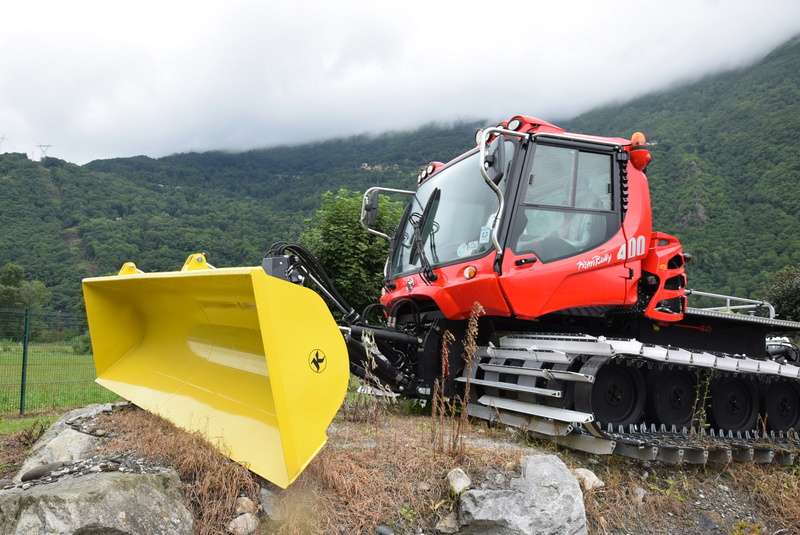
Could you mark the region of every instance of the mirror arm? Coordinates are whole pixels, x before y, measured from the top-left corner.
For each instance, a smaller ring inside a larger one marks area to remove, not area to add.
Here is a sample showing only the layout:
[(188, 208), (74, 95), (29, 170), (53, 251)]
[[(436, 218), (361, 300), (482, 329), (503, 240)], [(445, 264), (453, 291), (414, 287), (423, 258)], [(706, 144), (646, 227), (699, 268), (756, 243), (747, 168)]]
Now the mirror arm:
[(391, 236), (371, 228), (377, 219), (378, 201), (380, 192), (410, 195), (416, 195), (413, 191), (379, 187), (371, 187), (364, 194), (360, 219), (360, 223), (365, 230), (370, 233), (385, 239), (391, 242)]

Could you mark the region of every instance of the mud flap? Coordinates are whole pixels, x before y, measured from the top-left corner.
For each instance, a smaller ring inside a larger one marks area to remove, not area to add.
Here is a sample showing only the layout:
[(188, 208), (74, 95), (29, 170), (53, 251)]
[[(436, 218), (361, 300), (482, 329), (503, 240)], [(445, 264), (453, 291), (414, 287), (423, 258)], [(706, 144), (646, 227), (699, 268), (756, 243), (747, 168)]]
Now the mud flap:
[(342, 335), (321, 298), (310, 289), (267, 275), (261, 267), (247, 267), (146, 273), (123, 269), (118, 276), (84, 279), (83, 288), (99, 384), (151, 412), (161, 415), (184, 429), (200, 432), (231, 458), (284, 489), (293, 482), (328, 440), (325, 432), (343, 401), (349, 378), (347, 350)]

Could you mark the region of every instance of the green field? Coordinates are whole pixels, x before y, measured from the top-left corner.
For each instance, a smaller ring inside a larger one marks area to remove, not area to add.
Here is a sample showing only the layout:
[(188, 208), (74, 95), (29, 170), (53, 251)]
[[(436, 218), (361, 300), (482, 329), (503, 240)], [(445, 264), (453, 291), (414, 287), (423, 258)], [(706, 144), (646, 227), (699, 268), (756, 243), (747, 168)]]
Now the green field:
[[(94, 382), (96, 376), (92, 354), (76, 354), (70, 344), (35, 344), (28, 345), (25, 388), (25, 414), (82, 406), (92, 403), (103, 403), (115, 400), (117, 396)], [(23, 346), (14, 344), (0, 345), (0, 415), (12, 413), (19, 414), (20, 409), (23, 368)]]

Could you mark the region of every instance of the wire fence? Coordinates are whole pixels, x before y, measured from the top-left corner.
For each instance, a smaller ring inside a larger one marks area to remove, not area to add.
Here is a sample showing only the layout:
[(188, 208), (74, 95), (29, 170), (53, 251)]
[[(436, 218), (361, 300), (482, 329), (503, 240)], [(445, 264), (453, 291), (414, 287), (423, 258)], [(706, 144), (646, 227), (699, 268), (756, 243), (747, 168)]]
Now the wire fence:
[(95, 383), (95, 369), (85, 315), (45, 311), (33, 311), (25, 309), (0, 309), (0, 414), (15, 413), (22, 414), (82, 406), (91, 403), (100, 403), (114, 400), (117, 396)]

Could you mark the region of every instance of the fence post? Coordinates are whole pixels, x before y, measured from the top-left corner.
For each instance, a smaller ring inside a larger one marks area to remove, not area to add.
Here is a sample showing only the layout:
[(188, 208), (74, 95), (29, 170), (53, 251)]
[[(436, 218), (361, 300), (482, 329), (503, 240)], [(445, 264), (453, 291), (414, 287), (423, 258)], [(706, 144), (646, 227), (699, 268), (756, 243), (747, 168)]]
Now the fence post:
[(20, 398), (20, 416), (24, 416), (26, 391), (27, 375), (28, 348), (29, 342), (30, 322), (31, 310), (25, 308), (24, 334), (23, 335), (23, 353)]

